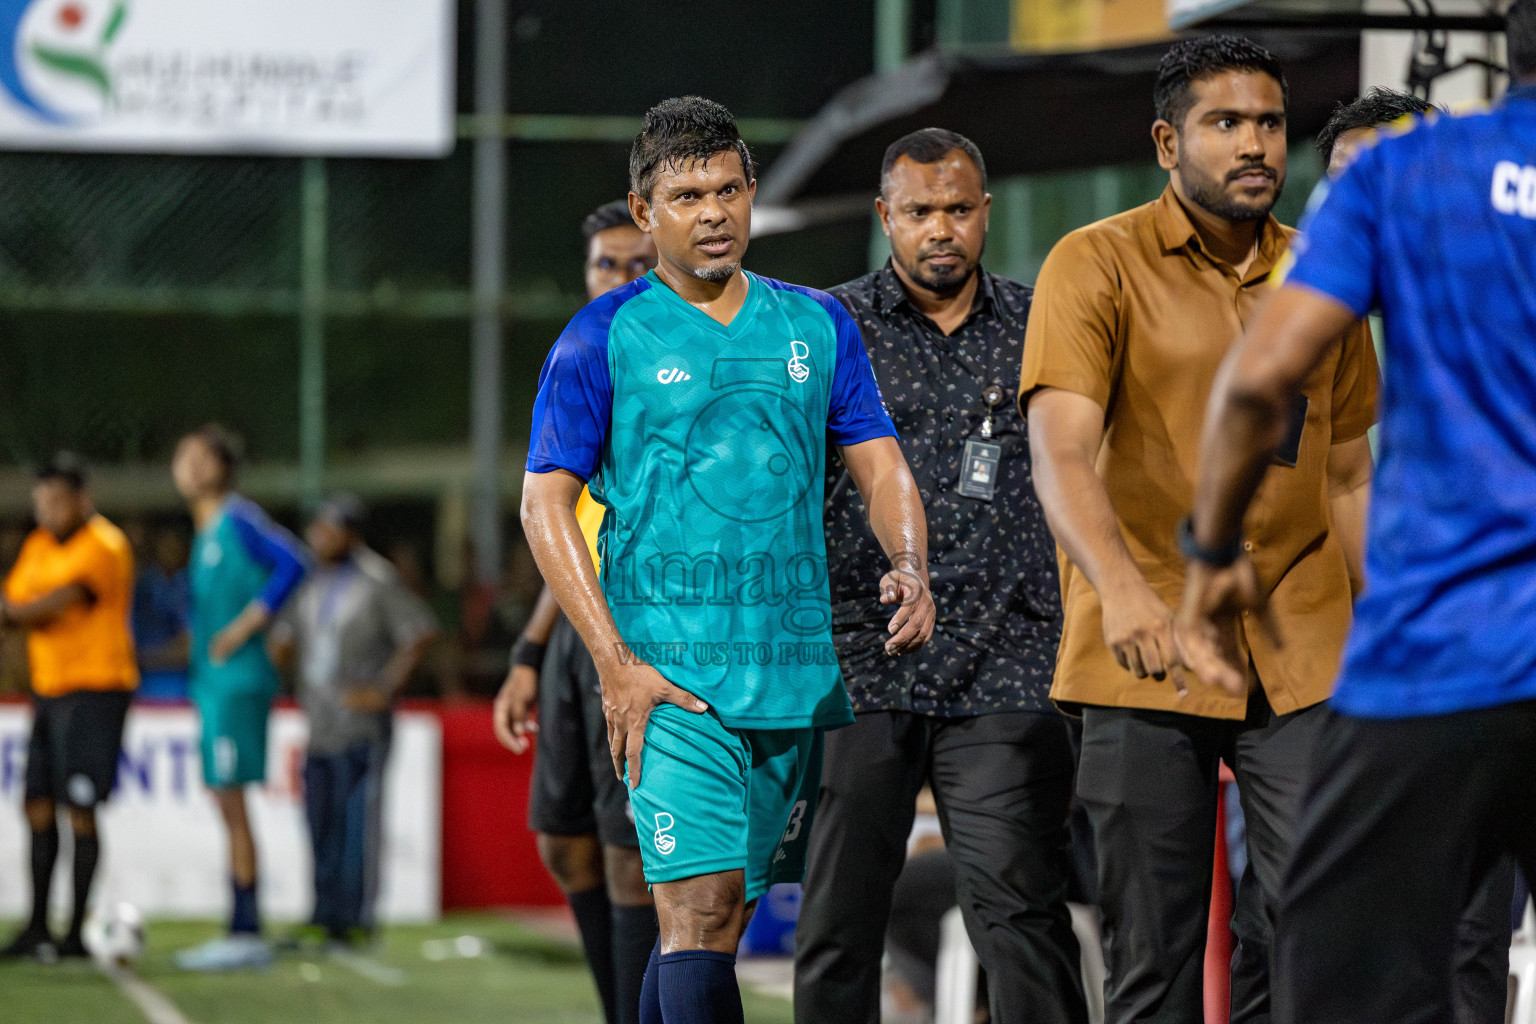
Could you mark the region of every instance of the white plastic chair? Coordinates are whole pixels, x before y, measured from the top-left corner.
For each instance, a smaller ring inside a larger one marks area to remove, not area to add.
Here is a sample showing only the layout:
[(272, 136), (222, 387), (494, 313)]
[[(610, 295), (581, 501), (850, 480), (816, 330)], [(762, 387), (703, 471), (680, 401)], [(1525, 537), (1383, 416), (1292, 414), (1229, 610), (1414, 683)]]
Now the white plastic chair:
[(968, 936), (959, 906), (949, 909), (941, 920), (939, 951), (936, 966), (936, 985), (934, 1015), (934, 1024), (974, 1024), (979, 962)]
[[(959, 906), (946, 913), (941, 922), (940, 942), (936, 971), (934, 1024), (974, 1024), (979, 961), (970, 942)], [(1106, 973), (1096, 916), (1091, 908), (1078, 904), (1069, 904), (1073, 929), (1081, 951), (1080, 965), (1087, 1001), (1090, 1024), (1104, 1024), (1103, 986)]]
[(1511, 1024), (1536, 1024), (1536, 911), (1529, 899), (1526, 904), (1520, 928), (1513, 934), (1509, 958), (1509, 972), (1513, 983)]

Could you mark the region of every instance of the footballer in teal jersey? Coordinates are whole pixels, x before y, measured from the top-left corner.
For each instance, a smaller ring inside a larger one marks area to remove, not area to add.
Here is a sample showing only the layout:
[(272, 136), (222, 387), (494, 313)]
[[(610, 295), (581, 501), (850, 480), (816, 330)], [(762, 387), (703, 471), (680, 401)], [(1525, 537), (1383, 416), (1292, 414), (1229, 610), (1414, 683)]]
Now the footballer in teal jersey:
[(265, 780), (268, 714), (279, 680), (265, 649), (265, 629), (306, 573), (297, 540), (276, 525), (255, 504), (232, 492), (235, 452), (233, 440), (220, 428), (210, 425), (182, 438), (171, 466), (177, 488), (190, 507), (196, 531), (189, 561), (191, 622), (189, 694), (200, 715), (202, 768), (205, 782), (214, 793), (228, 833), (233, 905), (228, 935), (177, 955), (178, 964), (187, 969), (212, 970), (266, 965), (272, 952), (261, 939), (256, 892), (256, 851), (244, 798), (244, 785)]
[[(642, 996), (641, 1019), (686, 1023), (741, 1019), (731, 962), (751, 903), (774, 882), (799, 878), (818, 787), (821, 730), (852, 721), (834, 650), (822, 519), (824, 464), (829, 443), (839, 447), (891, 565), (870, 567), (871, 600), (894, 605), (889, 652), (915, 651), (931, 635), (934, 613), (927, 582), (926, 529), (919, 496), (881, 400), (857, 327), (839, 304), (827, 295), (742, 271), (754, 186), (751, 159), (728, 112), (710, 101), (691, 97), (664, 102), (649, 112), (631, 155), (631, 213), (658, 244), (657, 270), (590, 303), (561, 334), (541, 373), (524, 486), (523, 522), (546, 580), (589, 647), (599, 668), (616, 772), (627, 766), (637, 832), (661, 922), (661, 941)], [(593, 571), (573, 510), (584, 482), (608, 510), (600, 536), (601, 578)]]

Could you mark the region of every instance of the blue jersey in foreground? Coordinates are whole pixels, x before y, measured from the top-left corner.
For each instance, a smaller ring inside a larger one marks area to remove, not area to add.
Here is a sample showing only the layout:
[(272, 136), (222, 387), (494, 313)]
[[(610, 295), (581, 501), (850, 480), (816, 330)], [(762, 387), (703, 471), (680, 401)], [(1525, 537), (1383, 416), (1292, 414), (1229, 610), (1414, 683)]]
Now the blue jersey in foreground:
[[(826, 442), (848, 445), (896, 434), (881, 401), (864, 345), (850, 315), (829, 295), (749, 274), (746, 302), (729, 326), (720, 324), (675, 294), (653, 273), (592, 302), (567, 326), (544, 364), (534, 411), (528, 469), (536, 474), (562, 468), (589, 482), (593, 497), (607, 507), (599, 540), (602, 587), (628, 656), (651, 662), (671, 682), (703, 698), (730, 728), (793, 728), (844, 724), (852, 719), (833, 647), (822, 513)], [(869, 581), (872, 595), (884, 567), (871, 565)]]
[(1386, 326), (1380, 460), (1370, 505), (1365, 593), (1359, 601), (1334, 706), (1343, 713), (1382, 718), (1439, 714), (1536, 699), (1536, 646), (1530, 639), (1536, 616), (1536, 87), (1526, 86), (1490, 112), (1437, 119), (1364, 152), (1305, 225), (1289, 281), (1328, 294), (1362, 316), (1379, 303)]

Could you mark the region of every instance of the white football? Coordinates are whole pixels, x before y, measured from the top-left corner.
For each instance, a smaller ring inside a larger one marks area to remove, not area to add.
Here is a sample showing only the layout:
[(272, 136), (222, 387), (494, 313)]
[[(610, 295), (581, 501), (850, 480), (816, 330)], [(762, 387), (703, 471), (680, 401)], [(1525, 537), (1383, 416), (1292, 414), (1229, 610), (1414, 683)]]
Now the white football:
[(87, 949), (96, 960), (107, 966), (124, 966), (135, 961), (143, 954), (145, 947), (145, 929), (142, 915), (134, 906), (124, 901), (96, 908), (86, 923), (82, 937)]

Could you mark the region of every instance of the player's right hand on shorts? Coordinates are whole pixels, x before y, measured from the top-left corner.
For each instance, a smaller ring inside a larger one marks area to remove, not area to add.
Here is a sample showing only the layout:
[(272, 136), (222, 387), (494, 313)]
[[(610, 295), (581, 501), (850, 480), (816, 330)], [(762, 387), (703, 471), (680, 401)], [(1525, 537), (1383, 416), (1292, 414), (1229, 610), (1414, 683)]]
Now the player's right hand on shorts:
[(637, 788), (640, 783), (641, 752), (649, 716), (659, 704), (669, 703), (694, 713), (704, 713), (709, 707), (704, 701), (672, 684), (650, 665), (636, 662), (620, 665), (604, 673), (601, 680), (604, 713), (607, 721), (610, 751), (617, 777), (623, 781), (627, 771), (630, 788)]
[(515, 753), (523, 753), (529, 749), (529, 737), (538, 731), (537, 721), (530, 717), (537, 700), (539, 673), (530, 666), (514, 665), (495, 698), (493, 709), (493, 722), (496, 735), (503, 746)]
[(1185, 680), (1177, 668), (1179, 658), (1172, 634), (1173, 611), (1146, 582), (1139, 578), (1106, 588), (1100, 593), (1104, 640), (1119, 664), (1139, 678), (1150, 677), (1161, 682), (1172, 674), (1175, 687), (1182, 696), (1186, 691)]

